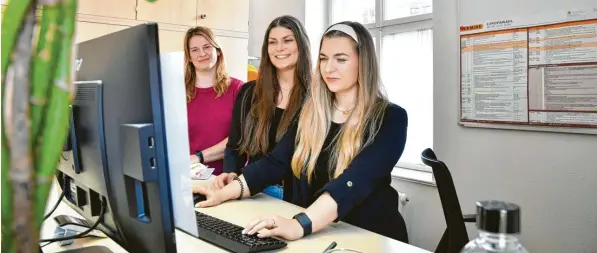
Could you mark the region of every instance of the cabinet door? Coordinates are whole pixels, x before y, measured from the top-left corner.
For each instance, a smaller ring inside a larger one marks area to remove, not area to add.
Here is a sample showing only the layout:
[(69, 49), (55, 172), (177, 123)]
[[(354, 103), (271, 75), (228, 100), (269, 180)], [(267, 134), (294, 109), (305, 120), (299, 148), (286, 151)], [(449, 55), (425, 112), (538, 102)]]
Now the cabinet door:
[[(96, 16), (109, 17), (129, 19), (135, 19), (136, 14), (136, 10), (137, 0), (79, 0), (78, 9), (78, 13), (83, 14), (87, 14)], [(139, 2), (144, 2), (147, 0), (139, 0)]]
[(104, 24), (97, 23), (83, 22), (79, 21), (77, 24), (77, 33), (75, 39), (77, 43), (89, 40), (118, 31), (129, 28), (129, 26), (118, 25)]
[(239, 79), (243, 81), (247, 81), (248, 51), (248, 39), (230, 37), (218, 36), (217, 39), (224, 53), (226, 64), (227, 71), (230, 76)]
[(183, 51), (184, 40), (185, 32), (178, 31), (160, 30), (159, 29), (159, 34), (160, 52), (172, 52)]
[(149, 2), (145, 0), (138, 0), (137, 16), (137, 20), (141, 20), (162, 23), (191, 26), (195, 26), (197, 18), (196, 12), (197, 0), (161, 0), (153, 2)]
[(248, 32), (249, 12), (249, 0), (198, 0), (197, 5), (197, 25), (204, 26), (215, 29), (244, 32)]

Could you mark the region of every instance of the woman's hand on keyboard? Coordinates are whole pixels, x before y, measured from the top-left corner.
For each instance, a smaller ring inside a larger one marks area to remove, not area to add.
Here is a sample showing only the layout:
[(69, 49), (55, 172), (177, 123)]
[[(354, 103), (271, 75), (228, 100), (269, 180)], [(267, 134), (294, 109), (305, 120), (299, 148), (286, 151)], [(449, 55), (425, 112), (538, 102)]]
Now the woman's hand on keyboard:
[(223, 173), (219, 175), (213, 180), (213, 182), (211, 186), (212, 189), (216, 190), (220, 189), (224, 187), (234, 180), (234, 179), (238, 177), (239, 176), (235, 173)]
[(296, 219), (290, 219), (276, 215), (270, 215), (266, 216), (260, 217), (251, 221), (244, 227), (243, 234), (247, 234), (252, 235), (258, 233), (257, 237), (263, 238), (276, 236), (288, 240), (295, 240), (300, 239), (303, 235), (303, 229)]
[(201, 208), (213, 206), (216, 206), (222, 203), (224, 200), (220, 193), (221, 193), (221, 191), (212, 189), (211, 187), (200, 186), (198, 187), (193, 187), (193, 193), (196, 194), (200, 194), (204, 196), (205, 196), (205, 200), (197, 203), (194, 207)]

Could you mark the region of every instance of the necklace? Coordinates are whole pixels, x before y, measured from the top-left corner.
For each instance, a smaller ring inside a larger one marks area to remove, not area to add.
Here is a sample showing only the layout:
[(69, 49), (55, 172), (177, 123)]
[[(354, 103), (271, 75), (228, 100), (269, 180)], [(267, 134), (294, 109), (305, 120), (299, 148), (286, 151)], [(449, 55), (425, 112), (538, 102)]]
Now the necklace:
[(336, 109), (341, 112), (345, 115), (346, 115), (352, 111), (355, 107), (354, 105), (352, 108), (345, 110), (342, 109), (338, 107), (336, 102), (333, 103), (333, 104)]

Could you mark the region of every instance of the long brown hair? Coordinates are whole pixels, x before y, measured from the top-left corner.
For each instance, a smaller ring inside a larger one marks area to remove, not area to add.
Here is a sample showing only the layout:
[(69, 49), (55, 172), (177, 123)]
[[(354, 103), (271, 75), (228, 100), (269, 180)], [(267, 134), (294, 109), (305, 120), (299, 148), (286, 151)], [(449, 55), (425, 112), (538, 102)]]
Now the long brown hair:
[[(388, 101), (383, 91), (380, 78), (378, 63), (372, 37), (366, 28), (357, 22), (340, 22), (353, 28), (357, 36), (359, 43), (353, 40), (355, 49), (358, 54), (358, 72), (357, 83), (358, 89), (356, 106), (334, 140), (329, 163), (329, 169), (334, 178), (339, 176), (362, 149), (372, 143), (382, 123)], [(296, 150), (292, 158), (291, 165), (294, 175), (300, 179), (301, 175), (306, 175), (310, 183), (319, 156), (330, 128), (334, 94), (328, 88), (321, 75), (320, 68), (320, 60), (318, 60), (311, 87), (311, 95), (307, 100), (300, 114), (296, 139)], [(332, 30), (325, 33), (320, 42), (320, 48), (324, 38), (341, 37), (352, 38), (344, 32)]]
[[(292, 16), (284, 15), (273, 20), (269, 25), (264, 36), (262, 47), (261, 60), (259, 68), (258, 77), (255, 84), (252, 97), (243, 99), (251, 99), (251, 103), (252, 107), (246, 117), (241, 118), (243, 133), (239, 143), (239, 151), (253, 155), (260, 153), (264, 154), (268, 151), (270, 124), (274, 114), (278, 100), (278, 95), (281, 90), (277, 74), (277, 70), (270, 60), (268, 52), (268, 43), (270, 31), (276, 27), (283, 27), (291, 30), (295, 38), (298, 49), (298, 57), (294, 72), (294, 86), (290, 92), (288, 104), (278, 126), (276, 134), (276, 140), (280, 139), (292, 122), (302, 105), (307, 92), (311, 77), (310, 43), (305, 29), (298, 19)], [(243, 102), (243, 105), (248, 104)]]
[(195, 96), (196, 71), (190, 57), (190, 52), (189, 43), (191, 38), (196, 35), (204, 37), (214, 47), (218, 53), (216, 67), (216, 82), (213, 87), (218, 97), (226, 93), (230, 83), (230, 79), (226, 71), (226, 69), (223, 51), (215, 39), (215, 36), (209, 28), (198, 26), (199, 27), (190, 28), (185, 35), (184, 44), (185, 70), (185, 83), (187, 103), (193, 100)]

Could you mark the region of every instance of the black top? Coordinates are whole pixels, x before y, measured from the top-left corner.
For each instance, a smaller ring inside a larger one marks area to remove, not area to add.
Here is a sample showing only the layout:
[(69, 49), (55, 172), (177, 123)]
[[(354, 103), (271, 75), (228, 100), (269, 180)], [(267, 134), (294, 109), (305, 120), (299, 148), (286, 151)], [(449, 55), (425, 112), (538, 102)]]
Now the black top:
[[(328, 165), (329, 149), (323, 149), (318, 158), (312, 183), (308, 183), (306, 174), (298, 178), (293, 175), (290, 164), (294, 152), (297, 129), (297, 124), (293, 125), (280, 141), (273, 151), (258, 161), (244, 168), (243, 173), (252, 195), (259, 193), (266, 187), (289, 175), (293, 180), (293, 188), (291, 202), (304, 208), (308, 207), (324, 192), (328, 192), (338, 205), (338, 219), (373, 232), (408, 243), (408, 238), (405, 223), (398, 210), (398, 194), (391, 184), (391, 172), (402, 154), (406, 141), (408, 119), (406, 111), (402, 108), (394, 104), (389, 104), (381, 127), (372, 144), (362, 150), (352, 161), (340, 176), (330, 181)], [(332, 123), (329, 133), (324, 143), (324, 147), (330, 146), (333, 137), (343, 125)]]
[(309, 191), (309, 196), (314, 197), (308, 201), (313, 202), (317, 199), (313, 196), (318, 196), (317, 192), (325, 186), (330, 180), (333, 176), (333, 169), (330, 170), (328, 162), (332, 152), (333, 148), (332, 142), (334, 138), (340, 131), (343, 125), (344, 124), (340, 124), (332, 122), (330, 128), (329, 132), (325, 139), (323, 147), (315, 166), (314, 174), (312, 178), (311, 185)]
[[(256, 81), (251, 81), (244, 84), (240, 89), (234, 104), (230, 132), (225, 150), (224, 161), (224, 172), (229, 173), (233, 172), (239, 175), (243, 174), (241, 169), (247, 164), (250, 164), (262, 158), (264, 154), (257, 154), (247, 157), (247, 154), (239, 154), (239, 142), (243, 133), (243, 130), (241, 120), (249, 113), (252, 106), (252, 97)], [(278, 126), (285, 110), (276, 106), (274, 114), (270, 123), (270, 130), (268, 134), (268, 152), (271, 152), (277, 144), (276, 139)], [(293, 189), (285, 184), (284, 199), (289, 200), (291, 196), (290, 191)], [(280, 183), (282, 180), (276, 183)]]

